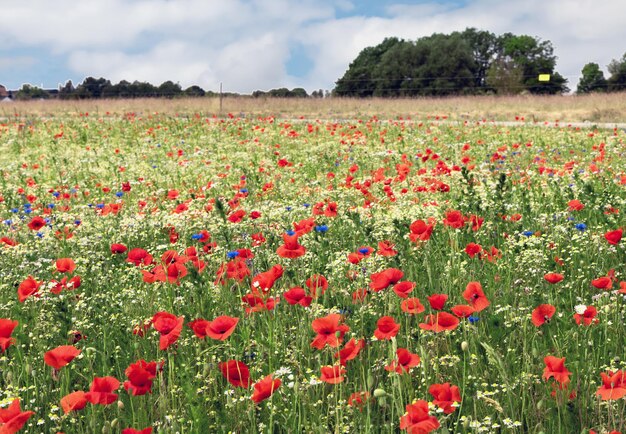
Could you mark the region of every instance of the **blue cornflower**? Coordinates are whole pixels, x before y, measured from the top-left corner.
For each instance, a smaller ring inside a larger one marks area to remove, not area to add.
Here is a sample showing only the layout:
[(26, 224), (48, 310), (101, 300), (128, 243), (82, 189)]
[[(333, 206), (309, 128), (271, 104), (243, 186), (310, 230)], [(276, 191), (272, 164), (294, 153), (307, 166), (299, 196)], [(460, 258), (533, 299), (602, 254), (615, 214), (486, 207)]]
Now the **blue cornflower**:
[(533, 235), (535, 233), (532, 231), (525, 231), (521, 234), (527, 237), (529, 237)]
[(241, 194), (242, 193), (244, 194), (247, 193), (248, 193), (248, 189), (247, 188), (243, 188), (239, 190)]
[(287, 206), (285, 209), (287, 210), (285, 211), (291, 211), (292, 209), (292, 207), (291, 206)]
[(477, 316), (472, 315), (468, 317), (469, 322), (472, 324), (473, 324), (479, 321), (480, 318)]
[(309, 203), (305, 203), (304, 202), (303, 207), (307, 208), (311, 206), (310, 205)]
[(96, 205), (96, 208), (98, 209), (102, 209), (106, 206), (105, 205), (104, 203), (100, 203)]
[(31, 208), (25, 208), (24, 211), (24, 213), (29, 214), (33, 211), (32, 210)]
[(325, 233), (328, 231), (328, 226), (326, 225), (318, 225), (320, 226), (315, 226), (315, 230), (316, 232)]
[(59, 197), (60, 196), (60, 192), (56, 191), (51, 194), (55, 197)]
[(4, 220), (4, 222), (5, 224), (11, 226), (13, 222), (11, 221), (13, 220), (8, 219)]
[(78, 226), (82, 223), (81, 220), (77, 219), (75, 221), (74, 219), (74, 224)]
[(583, 223), (579, 223), (575, 225), (575, 228), (579, 231), (583, 232), (587, 229), (587, 225)]
[(240, 255), (239, 251), (231, 251), (227, 252), (228, 259), (233, 259), (239, 256)]
[(369, 253), (369, 249), (365, 247), (358, 249), (358, 252), (364, 255), (368, 254)]
[(291, 236), (295, 235), (295, 231), (291, 230), (287, 230), (289, 231), (286, 231), (286, 234), (290, 236)]
[(50, 209), (53, 209), (55, 206), (55, 204), (53, 203), (51, 203), (46, 206)]
[(202, 238), (202, 234), (198, 234), (200, 233), (196, 234), (192, 234), (191, 237), (192, 240), (200, 240)]
[(114, 194), (119, 198), (123, 197), (124, 194), (123, 191), (119, 191)]
[(44, 237), (44, 234), (41, 232), (37, 232), (36, 235), (37, 237), (42, 238)]
[(11, 211), (13, 213), (18, 213), (19, 211), (19, 209), (17, 208), (12, 208)]

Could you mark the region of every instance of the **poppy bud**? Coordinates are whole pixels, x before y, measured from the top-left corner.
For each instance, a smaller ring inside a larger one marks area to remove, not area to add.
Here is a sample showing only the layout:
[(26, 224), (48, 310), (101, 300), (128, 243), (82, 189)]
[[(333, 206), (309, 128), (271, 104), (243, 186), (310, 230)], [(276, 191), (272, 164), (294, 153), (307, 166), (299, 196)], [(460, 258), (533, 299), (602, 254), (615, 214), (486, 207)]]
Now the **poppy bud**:
[(117, 406), (119, 410), (123, 410), (124, 409), (124, 405), (122, 401), (118, 399)]
[(541, 410), (543, 408), (544, 404), (543, 398), (542, 400), (538, 401), (536, 405), (537, 410)]
[(539, 354), (537, 348), (533, 348), (532, 351), (533, 358), (534, 357), (538, 357)]
[(613, 360), (613, 361), (615, 364), (619, 364), (621, 359), (619, 358), (621, 357), (615, 356)]
[(111, 425), (109, 421), (106, 421), (104, 424), (104, 425), (101, 432), (103, 433), (101, 434), (110, 434), (111, 432)]
[(111, 428), (115, 429), (119, 423), (119, 421), (116, 417), (111, 423)]
[(374, 397), (378, 398), (382, 398), (386, 396), (388, 394), (383, 389), (379, 388), (378, 388), (374, 390)]
[(469, 348), (469, 344), (465, 341), (464, 340), (461, 344), (461, 347), (462, 351), (466, 352), (468, 349)]

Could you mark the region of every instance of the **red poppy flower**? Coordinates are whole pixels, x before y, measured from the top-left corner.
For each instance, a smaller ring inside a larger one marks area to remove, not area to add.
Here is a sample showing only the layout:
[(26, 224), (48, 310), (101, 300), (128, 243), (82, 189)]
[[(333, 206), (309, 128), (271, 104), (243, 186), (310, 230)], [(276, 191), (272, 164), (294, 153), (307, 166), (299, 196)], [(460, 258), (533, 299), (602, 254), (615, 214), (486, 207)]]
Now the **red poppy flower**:
[(337, 216), (337, 203), (335, 202), (329, 202), (323, 214), (327, 217), (333, 217)]
[(182, 330), (184, 320), (184, 316), (178, 317), (170, 313), (161, 311), (154, 315), (152, 321), (153, 328), (159, 332), (161, 336), (160, 337), (159, 346), (160, 350), (165, 350), (178, 339)]
[(207, 327), (210, 322), (206, 320), (201, 318), (191, 321), (186, 325), (191, 328), (197, 338), (204, 339), (207, 335)]
[(456, 305), (451, 308), (451, 312), (455, 315), (460, 318), (466, 318), (472, 315), (475, 311), (475, 310), (472, 306), (466, 305)]
[(11, 345), (15, 342), (15, 339), (11, 337), (13, 331), (18, 324), (18, 321), (14, 321), (9, 319), (4, 318), (0, 318), (0, 353), (3, 352)]
[(284, 244), (279, 247), (276, 252), (280, 257), (294, 259), (303, 256), (306, 252), (306, 248), (298, 243), (298, 235), (294, 233), (294, 235), (290, 235), (286, 233), (283, 236)]
[(542, 378), (547, 381), (551, 376), (556, 381), (562, 385), (569, 384), (571, 372), (565, 367), (565, 358), (560, 358), (552, 356), (546, 356), (544, 359), (545, 366)]
[(20, 303), (23, 303), (28, 297), (32, 296), (39, 297), (40, 295), (38, 291), (40, 286), (41, 286), (42, 282), (38, 282), (31, 276), (29, 276), (19, 284), (17, 294), (18, 292), (18, 299)]
[(361, 339), (357, 341), (355, 338), (351, 338), (345, 345), (343, 349), (334, 354), (334, 358), (340, 358), (340, 364), (345, 366), (347, 361), (352, 360), (357, 357), (357, 356), (364, 347), (365, 345), (365, 340)]
[(461, 403), (461, 395), (458, 387), (453, 385), (451, 387), (450, 383), (444, 383), (442, 384), (432, 384), (429, 388), (429, 393), (434, 397), (433, 404), (444, 410), (444, 414), (452, 414), (455, 410), (454, 403)]
[(549, 304), (542, 304), (533, 310), (531, 320), (534, 325), (538, 327), (542, 325), (546, 322), (549, 322), (552, 317), (556, 311), (556, 309), (553, 305)]
[(467, 255), (471, 258), (473, 258), (482, 251), (482, 246), (478, 244), (472, 242), (468, 244), (467, 244), (465, 248), (465, 251)]
[(31, 219), (31, 220), (27, 225), (30, 229), (34, 231), (38, 231), (43, 227), (46, 225), (46, 221), (41, 217), (40, 216), (36, 216)]
[(15, 246), (18, 244), (17, 241), (8, 237), (5, 236), (0, 238), (0, 242), (8, 246)]
[(244, 301), (245, 311), (248, 316), (254, 312), (269, 311), (274, 309), (277, 300), (270, 298), (265, 299), (252, 293), (249, 293), (242, 297), (243, 303)]
[(0, 434), (12, 434), (21, 430), (31, 416), (36, 414), (32, 411), (21, 412), (20, 400), (16, 398), (12, 402), (7, 409), (0, 409)]
[(207, 321), (206, 332), (209, 337), (213, 339), (222, 341), (227, 339), (234, 331), (237, 324), (240, 319), (236, 317), (224, 316), (220, 316), (211, 321)]
[(114, 391), (118, 389), (121, 383), (115, 378), (110, 376), (105, 377), (95, 377), (90, 387), (90, 391), (85, 394), (85, 398), (91, 403), (94, 404), (109, 405), (117, 400), (118, 396)]
[(359, 289), (358, 289), (352, 293), (352, 297), (353, 303), (363, 303), (365, 300), (368, 292), (367, 288), (361, 288)]
[(52, 367), (56, 370), (58, 370), (70, 363), (73, 359), (81, 353), (81, 351), (73, 346), (69, 345), (63, 345), (49, 351), (44, 354), (44, 363)]
[(352, 264), (357, 264), (362, 260), (367, 257), (371, 256), (371, 255), (374, 251), (374, 249), (368, 246), (361, 246), (357, 251), (352, 253), (348, 254), (348, 261)]
[(232, 360), (228, 360), (227, 362), (223, 362), (218, 365), (220, 369), (222, 374), (227, 381), (235, 387), (239, 387), (246, 388), (250, 387), (250, 374), (248, 366), (244, 363), (240, 361)]
[(293, 224), (294, 230), (298, 236), (301, 236), (312, 231), (315, 226), (315, 219), (316, 218), (312, 217), (310, 218), (304, 219), (299, 222), (294, 222)]
[(592, 280), (591, 284), (596, 288), (599, 289), (610, 290), (612, 287), (612, 280), (609, 276), (605, 276)]
[(352, 393), (348, 399), (348, 405), (352, 407), (361, 407), (365, 405), (370, 396), (369, 392), (365, 391), (361, 392), (356, 392)]
[(333, 348), (337, 348), (341, 343), (346, 332), (349, 331), (349, 327), (345, 325), (340, 325), (341, 319), (341, 315), (337, 314), (330, 314), (325, 317), (316, 319), (312, 321), (312, 328), (318, 334), (311, 343), (311, 347), (321, 350), (327, 345)]
[(585, 205), (578, 200), (576, 199), (572, 200), (571, 199), (568, 203), (568, 207), (569, 211), (580, 211), (584, 209), (585, 207)]
[(229, 261), (228, 263), (220, 265), (217, 271), (216, 285), (217, 283), (224, 284), (226, 283), (225, 278), (237, 280), (238, 282), (242, 282), (245, 278), (251, 274), (249, 269), (244, 261), (237, 257), (233, 261)]
[(393, 317), (389, 316), (382, 316), (377, 322), (377, 328), (374, 332), (375, 337), (380, 340), (388, 340), (396, 336), (400, 329), (400, 324), (396, 323)]
[(228, 216), (228, 221), (229, 221), (233, 223), (240, 223), (243, 219), (247, 213), (243, 210), (239, 210), (234, 212)]
[(620, 241), (622, 237), (623, 231), (620, 227), (619, 229), (611, 231), (606, 232), (604, 235), (605, 239), (607, 240), (609, 244), (613, 245), (617, 245)]
[(251, 398), (255, 403), (259, 403), (268, 398), (280, 387), (282, 383), (280, 379), (273, 379), (271, 374), (254, 384), (254, 390), (253, 394)]
[(459, 323), (459, 319), (453, 315), (449, 313), (445, 312), (439, 312), (436, 314), (431, 314), (426, 316), (424, 323), (420, 323), (419, 326), (421, 329), (428, 330), (432, 331), (436, 333), (441, 332), (446, 330), (450, 331), (455, 329)]
[(417, 400), (415, 403), (406, 405), (406, 412), (400, 419), (400, 430), (406, 430), (410, 434), (426, 434), (439, 428), (440, 424), (435, 416), (429, 416), (428, 403), (423, 400)]
[(139, 396), (151, 392), (153, 380), (156, 376), (157, 368), (157, 364), (155, 361), (147, 362), (142, 359), (128, 366), (128, 368), (124, 371), (129, 380), (124, 382), (124, 389), (133, 396)]
[(587, 306), (582, 314), (575, 313), (574, 318), (577, 325), (584, 324), (586, 327), (592, 324), (596, 324), (600, 321), (596, 317), (597, 313), (597, 309), (593, 306)]
[(321, 367), (321, 375), (320, 380), (329, 384), (338, 384), (344, 381), (345, 377), (343, 376), (346, 372), (345, 368), (341, 365), (335, 365), (333, 366), (325, 366)]
[(451, 210), (446, 212), (446, 215), (443, 221), (443, 225), (458, 229), (462, 228), (465, 224), (465, 219), (459, 210)]
[(305, 283), (310, 290), (310, 294), (315, 298), (317, 298), (318, 294), (317, 292), (320, 288), (322, 296), (328, 288), (328, 281), (323, 275), (315, 274), (308, 278)]
[(76, 266), (74, 261), (70, 258), (61, 258), (56, 260), (56, 268), (58, 272), (63, 273), (71, 273), (75, 270)]
[(284, 293), (283, 292), (283, 296), (289, 305), (294, 305), (298, 304), (304, 307), (308, 307), (311, 303), (313, 298), (311, 296), (307, 296), (303, 288), (299, 287), (294, 287)]
[(147, 427), (147, 428), (139, 430), (134, 428), (126, 428), (122, 430), (122, 434), (151, 434), (152, 432), (152, 427)]
[(472, 226), (472, 230), (474, 231), (478, 231), (481, 227), (485, 219), (476, 215), (472, 215), (468, 218)]
[(417, 220), (412, 222), (409, 228), (410, 232), (409, 237), (412, 242), (425, 241), (429, 240), (432, 234), (434, 224), (430, 223), (428, 224), (422, 220)]
[(126, 252), (127, 251), (127, 247), (125, 245), (117, 243), (113, 243), (115, 244), (111, 244), (110, 249), (111, 253), (114, 254), (121, 254)]
[(410, 351), (404, 348), (398, 348), (396, 351), (397, 359), (393, 361), (384, 368), (390, 372), (395, 372), (401, 374), (408, 372), (412, 368), (419, 365), (420, 361), (420, 357), (416, 354), (411, 353)]
[(405, 274), (400, 270), (395, 268), (389, 268), (377, 273), (373, 273), (370, 277), (371, 281), (369, 287), (376, 292), (378, 292), (386, 288), (391, 285), (393, 285), (400, 281)]
[(614, 373), (612, 371), (608, 371), (608, 373), (601, 373), (602, 382), (603, 382), (602, 386), (597, 390), (596, 395), (601, 397), (602, 400), (616, 400), (626, 396), (626, 370), (619, 370)]
[(85, 396), (87, 394), (83, 391), (75, 391), (63, 397), (60, 402), (63, 410), (65, 414), (66, 414), (72, 411), (78, 411), (83, 409), (86, 405), (88, 401)]
[(432, 309), (437, 310), (441, 310), (443, 309), (448, 298), (448, 295), (444, 294), (434, 294), (432, 295), (427, 297), (427, 298)]
[(490, 303), (483, 291), (481, 284), (478, 282), (469, 282), (466, 287), (465, 291), (463, 293), (463, 298), (470, 303), (476, 312), (479, 312), (483, 310), (488, 307)]
[(378, 244), (378, 250), (377, 254), (381, 256), (394, 256), (398, 254), (398, 252), (393, 248), (396, 246), (389, 241), (380, 241)]
[(252, 278), (251, 288), (253, 293), (257, 295), (265, 295), (271, 290), (277, 279), (283, 276), (284, 269), (280, 264), (275, 265), (267, 271), (260, 273)]
[(418, 298), (408, 298), (403, 300), (401, 304), (401, 310), (408, 314), (414, 315), (419, 313), (424, 312), (425, 308), (421, 303)]
[(415, 283), (408, 281), (402, 281), (397, 283), (393, 286), (393, 290), (396, 294), (397, 295), (402, 298), (407, 298), (409, 293), (412, 292), (416, 285)]
[(557, 273), (548, 273), (544, 275), (544, 279), (548, 282), (552, 284), (555, 284), (561, 282), (564, 278), (565, 277), (561, 274)]
[(145, 265), (150, 265), (153, 261), (153, 257), (145, 250), (141, 248), (132, 248), (128, 253), (126, 261), (132, 263), (136, 266)]

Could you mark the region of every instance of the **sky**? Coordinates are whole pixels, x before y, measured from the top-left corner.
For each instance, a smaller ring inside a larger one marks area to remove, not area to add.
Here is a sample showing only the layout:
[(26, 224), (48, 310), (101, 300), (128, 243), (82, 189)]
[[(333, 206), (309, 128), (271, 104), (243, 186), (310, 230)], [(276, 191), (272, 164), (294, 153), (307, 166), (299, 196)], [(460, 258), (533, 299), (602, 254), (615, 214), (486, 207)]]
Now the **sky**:
[(418, 0), (148, 0), (0, 0), (0, 83), (11, 89), (19, 89), (24, 83), (54, 89), (70, 80), (76, 85), (89, 76), (106, 78), (114, 82), (140, 80), (157, 85), (169, 79), (185, 88), (194, 84), (216, 92), (222, 82), (224, 91), (244, 93), (282, 87), (304, 87), (309, 93), (317, 89), (331, 89), (362, 49), (379, 44), (386, 37), (394, 36), (410, 40), (435, 33), (449, 33), (471, 27), (496, 33), (524, 34), (551, 41), (558, 57), (556, 70), (569, 80), (569, 87), (575, 89), (582, 67), (589, 62), (598, 63), (608, 77), (606, 65), (626, 53), (626, 0), (446, 0), (440, 1)]

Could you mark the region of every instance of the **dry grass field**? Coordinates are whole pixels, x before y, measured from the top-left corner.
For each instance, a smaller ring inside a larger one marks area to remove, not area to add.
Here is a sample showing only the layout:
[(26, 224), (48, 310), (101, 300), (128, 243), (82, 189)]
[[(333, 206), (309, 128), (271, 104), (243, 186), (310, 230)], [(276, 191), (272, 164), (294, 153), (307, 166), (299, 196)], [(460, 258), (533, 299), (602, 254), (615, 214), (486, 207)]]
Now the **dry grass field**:
[(522, 117), (527, 121), (613, 123), (626, 121), (626, 94), (621, 93), (576, 96), (535, 96), (531, 95), (511, 96), (483, 96), (405, 99), (351, 99), (337, 98), (315, 99), (293, 99), (234, 97), (223, 98), (221, 114), (219, 98), (172, 99), (87, 100), (77, 101), (36, 101), (5, 103), (0, 104), (0, 116), (6, 118), (18, 113), (24, 116), (56, 116), (69, 113), (120, 114), (131, 112), (144, 114), (161, 113), (170, 115), (199, 113), (207, 116), (231, 113), (241, 116), (273, 116), (285, 118), (300, 116), (316, 119), (351, 119), (357, 117), (367, 117), (375, 115), (382, 119), (390, 117), (408, 117), (422, 119), (434, 118), (456, 120), (481, 120), (512, 121)]

